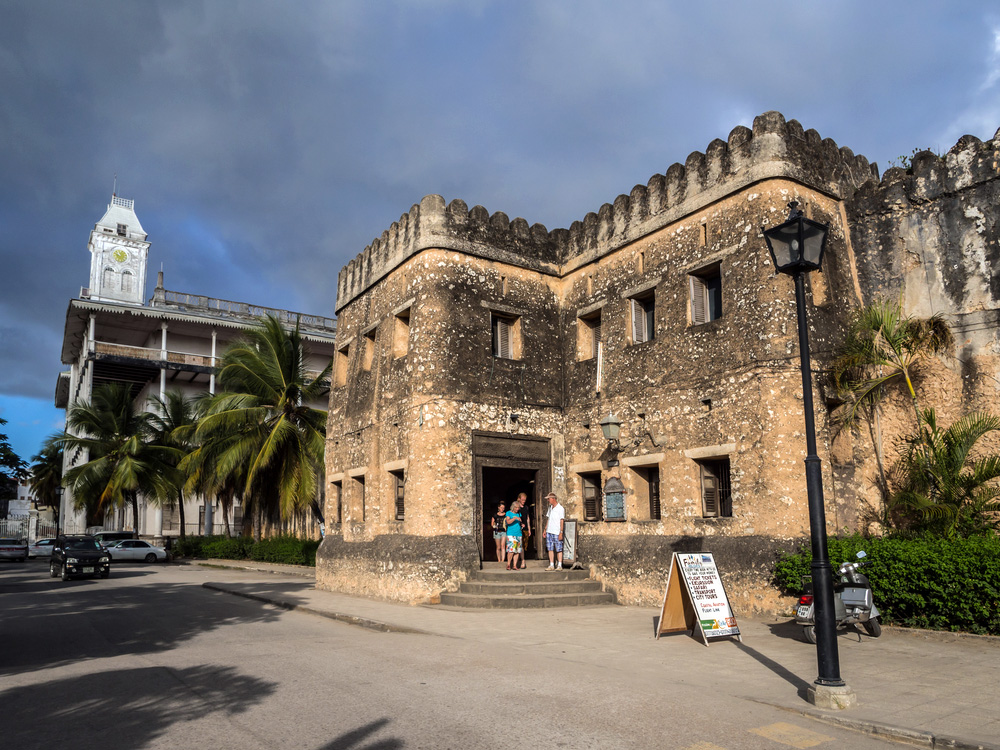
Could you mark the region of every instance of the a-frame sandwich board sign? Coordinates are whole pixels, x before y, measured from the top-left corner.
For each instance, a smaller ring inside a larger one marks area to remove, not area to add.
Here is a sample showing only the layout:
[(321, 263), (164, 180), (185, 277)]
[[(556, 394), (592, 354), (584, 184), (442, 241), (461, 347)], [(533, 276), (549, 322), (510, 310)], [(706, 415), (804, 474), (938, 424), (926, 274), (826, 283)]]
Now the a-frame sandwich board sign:
[(674, 553), (672, 559), (656, 634), (657, 640), (662, 633), (683, 632), (698, 633), (707, 647), (709, 638), (734, 637), (742, 643), (742, 638), (712, 554), (708, 553)]

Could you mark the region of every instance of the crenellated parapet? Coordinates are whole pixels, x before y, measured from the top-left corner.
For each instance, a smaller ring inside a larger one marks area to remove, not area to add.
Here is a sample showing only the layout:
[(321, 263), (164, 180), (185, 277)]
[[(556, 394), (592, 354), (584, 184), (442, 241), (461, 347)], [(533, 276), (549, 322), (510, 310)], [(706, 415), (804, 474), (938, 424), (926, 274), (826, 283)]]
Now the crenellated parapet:
[(645, 185), (639, 185), (564, 229), (547, 230), (540, 224), (530, 225), (521, 217), (510, 221), (501, 211), (491, 215), (479, 205), (469, 209), (458, 199), (445, 206), (444, 198), (434, 195), (424, 197), (342, 270), (338, 279), (338, 310), (411, 256), (427, 248), (453, 249), (514, 264), (557, 276), (647, 235), (741, 189), (766, 179), (783, 178), (798, 181), (840, 200), (865, 183), (877, 180), (877, 168), (864, 157), (823, 138), (814, 130), (805, 131), (796, 120), (786, 121), (780, 113), (771, 111), (756, 117), (752, 129), (741, 126), (734, 128), (726, 141), (715, 139), (704, 152), (692, 152), (683, 164), (675, 163), (662, 174), (654, 174)]
[[(1000, 264), (1000, 219), (995, 208), (1000, 202), (1000, 130), (987, 142), (966, 134), (942, 157), (928, 150), (915, 154), (908, 168), (890, 168), (880, 182), (864, 185), (846, 203), (861, 283), (871, 297), (902, 297), (909, 313), (924, 315), (942, 312), (955, 316), (993, 314), (1000, 305), (1000, 276), (995, 270)], [(968, 325), (984, 328), (978, 316)], [(952, 325), (961, 325), (956, 317)]]
[(511, 220), (502, 211), (491, 214), (480, 205), (469, 209), (464, 201), (454, 200), (448, 205), (440, 195), (427, 195), (340, 271), (338, 279), (337, 311), (408, 259), (423, 250), (434, 248), (457, 251), (529, 268), (548, 274), (558, 275), (560, 263), (556, 245), (548, 230), (541, 224), (530, 225), (522, 217)]
[(953, 195), (995, 180), (1000, 176), (1000, 130), (989, 140), (984, 142), (971, 135), (963, 135), (945, 155), (940, 156), (928, 150), (919, 152), (912, 158), (909, 168), (894, 167), (886, 170), (880, 182), (870, 183), (857, 193), (853, 202), (857, 204), (867, 203), (865, 210), (872, 212), (885, 209), (896, 210), (908, 205), (925, 203), (949, 195)]

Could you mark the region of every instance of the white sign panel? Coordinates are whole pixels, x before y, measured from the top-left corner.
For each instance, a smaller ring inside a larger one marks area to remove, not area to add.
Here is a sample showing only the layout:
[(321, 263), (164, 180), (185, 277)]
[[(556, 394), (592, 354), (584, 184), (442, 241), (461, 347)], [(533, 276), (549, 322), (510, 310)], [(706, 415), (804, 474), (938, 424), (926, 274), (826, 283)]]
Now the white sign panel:
[(731, 608), (712, 554), (708, 553), (697, 553), (693, 554), (677, 554), (677, 559), (680, 564), (700, 625), (705, 637), (716, 637), (739, 636), (739, 629)]

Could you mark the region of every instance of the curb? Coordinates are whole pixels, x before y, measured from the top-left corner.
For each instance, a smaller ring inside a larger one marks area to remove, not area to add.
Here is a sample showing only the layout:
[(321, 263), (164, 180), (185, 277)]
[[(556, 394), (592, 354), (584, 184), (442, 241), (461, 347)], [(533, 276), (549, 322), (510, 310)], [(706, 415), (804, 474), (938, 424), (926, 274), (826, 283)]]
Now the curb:
[(244, 565), (238, 564), (232, 564), (227, 561), (218, 559), (210, 559), (206, 560), (191, 560), (188, 564), (196, 565), (200, 567), (219, 569), (249, 571), (254, 572), (296, 576), (315, 580), (315, 568), (304, 566), (285, 566), (280, 568), (274, 563), (270, 568), (262, 565), (256, 565), (252, 563)]
[(792, 707), (752, 698), (751, 701), (801, 715), (814, 720), (878, 738), (905, 744), (936, 749), (945, 748), (956, 750), (1000, 750), (1000, 745), (991, 744), (935, 734), (919, 730), (914, 730), (869, 720), (847, 718), (812, 709)]
[(436, 635), (431, 632), (403, 626), (398, 626), (383, 622), (346, 614), (320, 610), (314, 608), (260, 595), (237, 591), (214, 584), (205, 582), (201, 586), (207, 589), (256, 601), (276, 606), (289, 611), (297, 611), (380, 632), (385, 632), (428, 635)]

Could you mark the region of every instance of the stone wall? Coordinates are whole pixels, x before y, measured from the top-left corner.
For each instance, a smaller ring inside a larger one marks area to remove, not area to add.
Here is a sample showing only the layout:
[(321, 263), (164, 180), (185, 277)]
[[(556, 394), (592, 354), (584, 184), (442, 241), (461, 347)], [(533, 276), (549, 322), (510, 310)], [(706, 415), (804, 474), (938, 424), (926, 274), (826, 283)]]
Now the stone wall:
[[(996, 407), (998, 385), (997, 282), (997, 158), (996, 143), (964, 138), (943, 160), (918, 154), (911, 171), (890, 170), (880, 183), (875, 165), (775, 112), (733, 133), (565, 229), (554, 230), (428, 195), (340, 272), (338, 283), (338, 343), (345, 371), (331, 392), (327, 455), (328, 519), (340, 497), (344, 522), (332, 526), (319, 556), (317, 582), (324, 587), (404, 601), (428, 601), (477, 567), (481, 518), (473, 443), (474, 432), (548, 439), (551, 476), (544, 477), (579, 523), (581, 557), (621, 603), (651, 605), (661, 598), (672, 551), (714, 551), (738, 612), (773, 611), (788, 605), (769, 585), (769, 572), (777, 555), (804, 541), (808, 532), (804, 468), (804, 419), (792, 280), (774, 273), (761, 230), (785, 221), (789, 200), (831, 227), (822, 271), (807, 276), (818, 445), (830, 533), (864, 528), (873, 498), (871, 444), (863, 430), (839, 430), (830, 416), (837, 405), (824, 372), (856, 308), (881, 295), (902, 295), (912, 313), (950, 312), (959, 336), (959, 360), (931, 362), (925, 386), (951, 416), (974, 404)], [(582, 477), (620, 477), (626, 488), (626, 520), (585, 520)], [(731, 517), (706, 517), (701, 487), (704, 460), (729, 459), (733, 511)], [(711, 277), (721, 284), (721, 315), (699, 320), (693, 302), (698, 280)], [(622, 420), (621, 466), (613, 467), (598, 422), (610, 412)], [(908, 432), (907, 404), (890, 401), (883, 427), (887, 446)], [(514, 355), (495, 357), (491, 348), (491, 316), (509, 320)], [(653, 337), (635, 339), (633, 300), (652, 300)], [(650, 502), (650, 469), (660, 481), (660, 518)], [(405, 513), (397, 519), (396, 476), (405, 476)], [(594, 325), (601, 329), (600, 377), (592, 339)], [(405, 311), (407, 342), (401, 355), (396, 338)]]

